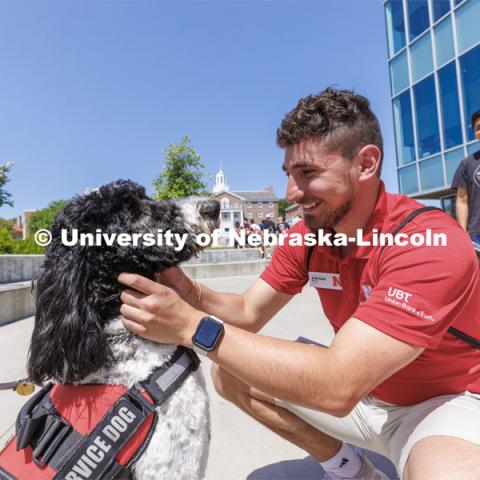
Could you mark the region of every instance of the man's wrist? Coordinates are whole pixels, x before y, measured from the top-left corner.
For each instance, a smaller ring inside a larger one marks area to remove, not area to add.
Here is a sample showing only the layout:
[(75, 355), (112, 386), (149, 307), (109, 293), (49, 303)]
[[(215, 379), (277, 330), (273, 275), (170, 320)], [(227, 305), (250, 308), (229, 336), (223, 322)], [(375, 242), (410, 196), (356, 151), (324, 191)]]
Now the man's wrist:
[(196, 311), (192, 315), (189, 324), (184, 333), (183, 338), (182, 345), (188, 348), (192, 348), (193, 346), (192, 338), (196, 331), (202, 319), (208, 315), (204, 312)]

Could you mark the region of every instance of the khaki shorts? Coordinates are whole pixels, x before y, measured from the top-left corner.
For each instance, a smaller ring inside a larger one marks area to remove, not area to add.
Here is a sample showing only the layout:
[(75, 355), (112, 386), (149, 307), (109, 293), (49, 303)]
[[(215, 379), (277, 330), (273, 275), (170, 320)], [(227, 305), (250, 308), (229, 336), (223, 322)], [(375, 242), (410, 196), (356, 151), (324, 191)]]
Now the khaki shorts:
[(480, 445), (480, 394), (466, 393), (436, 397), (411, 406), (398, 406), (369, 397), (361, 401), (347, 417), (339, 418), (317, 411), (293, 405), (278, 400), (274, 402), (279, 406), (287, 409), (326, 434), (344, 441), (386, 456), (394, 463), (401, 477), (410, 452), (415, 443), (427, 437), (440, 435), (456, 437)]

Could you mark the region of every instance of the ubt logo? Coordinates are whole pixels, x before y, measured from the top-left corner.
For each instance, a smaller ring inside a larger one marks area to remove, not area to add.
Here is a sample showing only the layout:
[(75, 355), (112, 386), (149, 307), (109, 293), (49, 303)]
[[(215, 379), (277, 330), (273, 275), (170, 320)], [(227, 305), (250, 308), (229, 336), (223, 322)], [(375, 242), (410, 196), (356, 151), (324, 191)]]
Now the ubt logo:
[(411, 293), (408, 293), (404, 291), (397, 288), (391, 287), (389, 287), (388, 292), (388, 296), (393, 297), (406, 303), (408, 303), (409, 299), (412, 295)]

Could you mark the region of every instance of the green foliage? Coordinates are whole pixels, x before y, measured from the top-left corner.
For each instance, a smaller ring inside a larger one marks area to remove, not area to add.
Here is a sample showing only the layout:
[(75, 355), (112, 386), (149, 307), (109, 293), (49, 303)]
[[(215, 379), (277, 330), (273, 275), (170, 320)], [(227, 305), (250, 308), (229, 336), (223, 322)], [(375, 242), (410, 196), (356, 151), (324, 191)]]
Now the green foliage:
[(9, 162), (4, 165), (0, 165), (0, 206), (5, 205), (13, 206), (12, 195), (8, 192), (4, 188), (6, 184), (9, 180), (8, 175), (9, 172), (13, 166), (13, 163)]
[(278, 203), (279, 215), (283, 217), (285, 219), (286, 216), (285, 209), (292, 205), (294, 203), (288, 201), (284, 198), (283, 198), (278, 201)]
[(25, 255), (28, 254), (44, 254), (44, 247), (38, 245), (35, 241), (34, 236), (30, 236), (23, 240), (19, 240), (14, 242), (14, 252), (12, 253)]
[(28, 236), (33, 235), (37, 231), (41, 229), (45, 229), (50, 230), (53, 224), (54, 219), (57, 214), (68, 202), (68, 200), (58, 200), (49, 204), (46, 208), (33, 212), (28, 222)]
[(10, 231), (15, 222), (14, 220), (4, 219), (5, 218), (0, 218), (0, 229), (5, 227)]
[(0, 254), (13, 254), (15, 249), (15, 243), (9, 229), (7, 227), (4, 227), (0, 228)]
[(207, 176), (205, 172), (205, 165), (201, 160), (201, 156), (197, 154), (194, 148), (189, 145), (190, 140), (188, 136), (184, 136), (180, 144), (171, 143), (168, 149), (164, 150), (165, 158), (163, 172), (157, 175), (156, 179), (152, 183), (155, 189), (154, 199), (159, 200), (178, 199), (187, 197), (193, 195), (204, 195), (209, 193), (206, 190), (207, 186), (203, 179)]

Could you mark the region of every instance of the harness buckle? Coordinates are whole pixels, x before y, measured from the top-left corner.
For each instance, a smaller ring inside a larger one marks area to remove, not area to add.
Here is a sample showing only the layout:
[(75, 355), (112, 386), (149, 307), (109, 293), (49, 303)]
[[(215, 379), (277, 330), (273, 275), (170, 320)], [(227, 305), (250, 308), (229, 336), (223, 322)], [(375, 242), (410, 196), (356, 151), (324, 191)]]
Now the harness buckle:
[(33, 450), (32, 455), (33, 461), (40, 467), (45, 466), (49, 461), (56, 450), (68, 434), (72, 429), (71, 425), (59, 415), (53, 414), (48, 416), (46, 423), (49, 424)]

